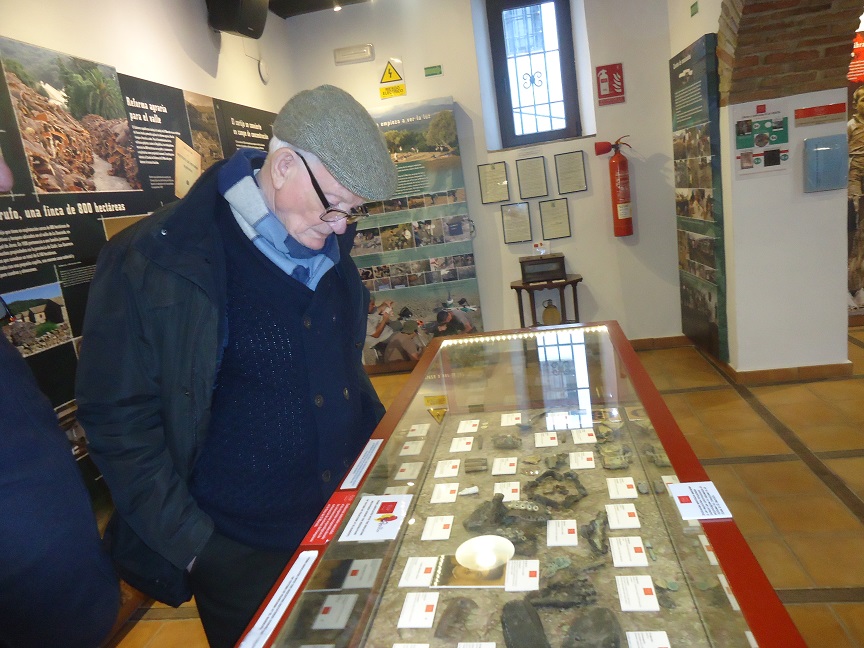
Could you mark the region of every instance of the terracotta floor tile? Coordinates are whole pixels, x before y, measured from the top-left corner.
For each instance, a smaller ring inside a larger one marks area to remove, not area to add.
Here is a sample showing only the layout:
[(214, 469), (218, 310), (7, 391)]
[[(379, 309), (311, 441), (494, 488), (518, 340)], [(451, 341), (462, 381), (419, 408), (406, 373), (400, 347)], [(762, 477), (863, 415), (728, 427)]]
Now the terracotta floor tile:
[(825, 460), (825, 464), (836, 474), (860, 497), (864, 500), (864, 457), (857, 457), (853, 458), (849, 458)]
[(796, 436), (815, 452), (838, 450), (864, 449), (864, 430), (859, 424), (849, 423), (835, 424), (802, 425), (795, 428), (794, 432)]
[(864, 375), (864, 349), (855, 345), (849, 344), (849, 359), (853, 365), (853, 375)]
[(757, 497), (757, 500), (780, 533), (835, 532), (857, 531), (862, 534), (862, 541), (864, 541), (864, 528), (859, 520), (832, 493), (822, 495), (805, 494)]
[(821, 400), (817, 403), (805, 402), (773, 406), (769, 409), (785, 424), (794, 430), (799, 426), (830, 423), (845, 423), (842, 413)]
[(776, 534), (776, 529), (760, 507), (750, 498), (727, 497), (721, 493), (725, 502), (729, 508), (740, 531), (745, 537), (758, 536), (762, 537), (772, 534)]
[(146, 648), (165, 621), (139, 621), (137, 622), (128, 622), (120, 632), (106, 648)]
[(705, 469), (708, 474), (710, 479), (716, 486), (724, 499), (733, 497), (738, 498), (749, 498), (750, 494), (746, 487), (731, 466), (706, 466)]
[(684, 436), (699, 460), (722, 458), (726, 456), (722, 449), (709, 435), (704, 432), (689, 433), (685, 432)]
[(781, 539), (775, 537), (759, 538), (747, 536), (747, 542), (763, 570), (774, 588), (807, 588), (812, 587), (813, 583), (794, 555)]
[(692, 415), (692, 411), (686, 398), (686, 394), (663, 394), (663, 399), (670, 411), (677, 420), (680, 415)]
[(818, 397), (803, 385), (797, 384), (785, 384), (776, 386), (756, 387), (750, 388), (750, 391), (763, 403), (767, 406), (784, 405), (806, 402), (818, 402)]
[(751, 429), (713, 430), (711, 436), (727, 457), (758, 455), (769, 455), (778, 454), (783, 455), (792, 453), (789, 446), (767, 426)]
[(820, 604), (796, 604), (785, 606), (789, 614), (809, 648), (860, 648), (852, 643), (843, 627), (828, 605)]
[(723, 409), (735, 405), (744, 405), (746, 408), (746, 401), (731, 387), (727, 389), (719, 389), (689, 393), (684, 395), (686, 401), (693, 411), (701, 411), (719, 408)]
[(864, 380), (860, 379), (851, 379), (849, 380), (831, 380), (811, 383), (807, 384), (808, 390), (824, 400), (829, 401), (838, 401), (856, 399), (860, 399), (864, 402)]
[(752, 409), (745, 405), (702, 411), (698, 411), (697, 415), (707, 427), (713, 430), (731, 430), (749, 428), (767, 427), (767, 425), (761, 417)]
[(152, 639), (152, 648), (159, 648), (173, 646), (185, 648), (208, 648), (208, 643), (202, 625), (198, 619), (166, 621), (159, 629)]
[(838, 409), (846, 418), (849, 422), (864, 423), (864, 399), (853, 399), (849, 400), (833, 401), (832, 405)]
[(798, 461), (778, 462), (737, 465), (734, 470), (744, 484), (754, 495), (788, 495), (800, 493), (815, 493), (822, 494), (826, 492), (825, 486), (809, 469), (803, 462)]
[(846, 604), (834, 604), (831, 606), (834, 612), (844, 624), (847, 631), (851, 636), (859, 645), (864, 646), (864, 603), (850, 603)]
[(818, 587), (864, 587), (864, 533), (856, 532), (854, 533), (824, 533), (792, 534), (785, 536), (786, 543)]

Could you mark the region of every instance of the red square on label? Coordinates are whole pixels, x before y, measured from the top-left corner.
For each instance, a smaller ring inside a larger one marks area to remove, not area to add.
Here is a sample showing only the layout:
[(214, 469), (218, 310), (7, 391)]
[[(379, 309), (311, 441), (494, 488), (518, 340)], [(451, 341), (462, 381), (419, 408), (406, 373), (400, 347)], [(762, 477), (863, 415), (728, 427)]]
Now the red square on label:
[(764, 104), (758, 104), (756, 108), (756, 113), (759, 114), (763, 114), (767, 112), (767, 106)]
[(514, 462), (510, 462), (509, 465), (511, 467), (513, 467), (517, 464)]
[(710, 544), (705, 546), (706, 551), (711, 552), (713, 552), (714, 551), (712, 546)]
[(380, 504), (377, 513), (382, 514), (394, 513), (396, 506), (396, 502), (392, 501), (385, 501)]
[(447, 523), (443, 525), (443, 529), (445, 529), (446, 530), (451, 528), (451, 525), (448, 523)]
[(686, 495), (683, 495), (679, 496), (679, 501), (683, 504), (688, 504), (692, 503), (690, 496)]
[(518, 488), (514, 488), (510, 490), (512, 491), (511, 492), (515, 494), (519, 492), (519, 490)]
[(589, 462), (593, 461), (593, 456), (588, 456), (586, 459), (587, 462)]
[(636, 517), (636, 513), (632, 511), (631, 511), (627, 513), (628, 517)]
[(410, 446), (408, 444), (404, 444), (406, 445), (403, 445), (403, 450), (408, 450)]
[(643, 549), (644, 548), (636, 546), (638, 547), (634, 547), (634, 553), (640, 554), (643, 553)]
[(432, 568), (431, 567), (427, 567), (425, 568), (424, 569), (424, 574), (427, 574), (432, 572)]
[(322, 615), (326, 615), (329, 614), (332, 608), (330, 607), (323, 607), (321, 613)]
[(398, 472), (402, 473), (406, 471), (406, 469), (404, 468), (400, 468)]
[(451, 495), (457, 492), (456, 491), (455, 489), (451, 489), (449, 492)]
[(425, 612), (428, 613), (433, 613), (435, 608), (434, 609), (434, 605), (430, 604), (429, 604), (425, 606)]
[(548, 438), (553, 441), (557, 439), (556, 438), (555, 435), (552, 435)]
[(568, 534), (572, 534), (571, 535), (576, 533), (576, 529), (572, 528), (568, 528), (567, 531)]
[(593, 437), (594, 435), (594, 433), (592, 432), (588, 432), (587, 435), (589, 437)]
[(653, 589), (650, 587), (645, 587), (647, 588), (643, 588), (643, 593), (645, 596), (649, 596), (653, 595)]
[(529, 570), (529, 574), (528, 574), (530, 578), (535, 578), (538, 576), (538, 572), (535, 570)]
[(359, 570), (355, 569), (353, 569), (350, 571), (350, 575), (352, 576), (356, 576), (359, 574)]
[(634, 485), (628, 483), (626, 486), (627, 489), (633, 489), (634, 487)]

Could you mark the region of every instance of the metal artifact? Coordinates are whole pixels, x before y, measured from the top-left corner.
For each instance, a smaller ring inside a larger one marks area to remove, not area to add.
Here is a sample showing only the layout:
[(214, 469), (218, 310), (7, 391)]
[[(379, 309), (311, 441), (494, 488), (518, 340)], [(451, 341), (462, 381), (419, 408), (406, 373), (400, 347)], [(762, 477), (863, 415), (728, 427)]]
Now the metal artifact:
[(565, 452), (561, 452), (544, 458), (544, 463), (548, 469), (567, 469), (569, 466), (569, 453)]
[(655, 446), (647, 443), (643, 448), (643, 452), (649, 459), (652, 462), (658, 467), (671, 467), (671, 462), (667, 454), (663, 449), (659, 449)]
[(508, 450), (521, 449), (523, 444), (521, 437), (511, 434), (500, 434), (492, 437), (493, 446), (497, 449), (502, 450)]
[(536, 479), (525, 485), (525, 493), (528, 498), (546, 505), (552, 509), (570, 508), (582, 499), (588, 496), (588, 492), (582, 484), (577, 474), (571, 470), (563, 473), (553, 470), (547, 470)]
[(485, 472), (488, 468), (487, 458), (472, 458), (464, 460), (464, 468), (466, 473), (481, 472)]
[(494, 534), (501, 536), (509, 540), (513, 543), (516, 555), (531, 557), (536, 555), (537, 551), (537, 537), (532, 533), (527, 533), (519, 529), (510, 527), (506, 528), (499, 527), (494, 530)]
[(478, 608), (478, 604), (473, 600), (469, 598), (460, 596), (455, 598), (448, 602), (442, 614), (435, 631), (435, 637), (441, 639), (457, 640), (466, 635), (468, 622), (472, 613)]
[(479, 532), (499, 526), (504, 518), (508, 511), (503, 502), (503, 495), (500, 493), (495, 493), (491, 501), (481, 503), (463, 522), (463, 526), (466, 530)]
[(530, 603), (524, 600), (508, 601), (503, 608), (501, 618), (502, 627), (505, 643), (508, 648), (552, 648), (546, 636), (539, 616), (536, 610)]
[(599, 447), (601, 462), (604, 468), (610, 470), (627, 469), (632, 461), (632, 450), (625, 444), (620, 446), (614, 445), (603, 445)]
[(529, 592), (525, 599), (533, 605), (539, 607), (567, 608), (588, 606), (596, 602), (598, 595), (596, 590), (588, 578), (586, 570), (570, 566), (557, 571), (546, 580), (546, 584), (537, 591)]
[(588, 541), (593, 551), (596, 555), (603, 555), (609, 552), (609, 548), (608, 531), (609, 527), (607, 514), (605, 510), (599, 512), (595, 518), (588, 524), (580, 526), (579, 531), (580, 535)]
[(627, 645), (627, 640), (615, 614), (611, 609), (604, 607), (591, 607), (579, 613), (575, 618), (562, 645), (562, 648), (621, 648)]

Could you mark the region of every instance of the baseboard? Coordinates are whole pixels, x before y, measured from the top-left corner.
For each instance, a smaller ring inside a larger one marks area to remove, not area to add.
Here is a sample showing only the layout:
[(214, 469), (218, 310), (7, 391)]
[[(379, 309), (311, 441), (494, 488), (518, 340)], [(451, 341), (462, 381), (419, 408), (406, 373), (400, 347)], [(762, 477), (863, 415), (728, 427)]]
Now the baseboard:
[(849, 315), (848, 322), (848, 327), (855, 327), (864, 326), (864, 314), (857, 314), (855, 315)]
[(734, 383), (748, 386), (770, 383), (795, 382), (850, 377), (853, 373), (852, 363), (846, 363), (819, 365), (748, 371), (737, 371), (727, 364), (712, 358), (717, 367)]
[(655, 349), (664, 349), (689, 346), (693, 346), (693, 342), (687, 336), (677, 336), (657, 338), (647, 338), (628, 340), (635, 351), (643, 351)]

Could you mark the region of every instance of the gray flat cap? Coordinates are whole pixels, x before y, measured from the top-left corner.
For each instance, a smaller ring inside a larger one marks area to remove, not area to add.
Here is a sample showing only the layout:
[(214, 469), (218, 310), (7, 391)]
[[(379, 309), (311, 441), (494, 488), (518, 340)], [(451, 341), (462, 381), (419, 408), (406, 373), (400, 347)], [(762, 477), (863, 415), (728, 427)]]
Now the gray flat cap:
[(311, 90), (302, 91), (290, 99), (279, 112), (273, 124), (273, 134), (283, 141), (316, 155), (336, 180), (349, 191), (367, 200), (383, 200), (389, 198), (396, 189), (397, 173), (383, 137), (374, 121), (363, 106), (345, 91), (330, 85), (323, 85)]

